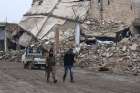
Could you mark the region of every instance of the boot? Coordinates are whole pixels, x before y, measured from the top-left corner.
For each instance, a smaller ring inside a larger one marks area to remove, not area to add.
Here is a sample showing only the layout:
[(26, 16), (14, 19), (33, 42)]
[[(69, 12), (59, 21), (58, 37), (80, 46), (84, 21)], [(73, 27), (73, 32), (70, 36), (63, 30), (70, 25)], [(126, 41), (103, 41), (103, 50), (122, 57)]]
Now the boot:
[(66, 76), (64, 74), (63, 78), (63, 82), (65, 82), (65, 80)]
[(74, 83), (74, 80), (69, 81), (72, 83)]
[(54, 80), (54, 83), (57, 83), (57, 80)]

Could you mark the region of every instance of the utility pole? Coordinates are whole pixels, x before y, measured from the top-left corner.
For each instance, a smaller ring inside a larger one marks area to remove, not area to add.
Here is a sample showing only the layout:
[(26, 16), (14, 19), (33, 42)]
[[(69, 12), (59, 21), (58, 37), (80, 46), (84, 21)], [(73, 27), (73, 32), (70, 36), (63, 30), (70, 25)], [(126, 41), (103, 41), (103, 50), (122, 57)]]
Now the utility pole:
[(4, 48), (6, 54), (7, 52), (7, 28), (6, 30), (7, 26), (7, 18), (6, 16), (5, 28), (5, 34), (4, 38), (5, 36), (4, 40), (4, 44), (5, 50)]

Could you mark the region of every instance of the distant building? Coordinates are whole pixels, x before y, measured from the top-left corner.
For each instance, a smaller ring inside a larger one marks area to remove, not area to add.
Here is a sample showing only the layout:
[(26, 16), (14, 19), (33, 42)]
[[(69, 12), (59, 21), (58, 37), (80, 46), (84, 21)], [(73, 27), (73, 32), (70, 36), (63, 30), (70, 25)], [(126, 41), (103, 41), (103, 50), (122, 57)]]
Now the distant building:
[(3, 50), (4, 49), (4, 45), (5, 33), (5, 24), (2, 24), (1, 22), (0, 27), (0, 50)]
[[(4, 50), (4, 49), (5, 35), (7, 39), (7, 48), (10, 49), (16, 49), (17, 47), (17, 41), (15, 41), (19, 39), (17, 38), (21, 36), (20, 35), (23, 33), (23, 29), (19, 26), (17, 25), (19, 24), (13, 23), (0, 23), (0, 50)], [(6, 36), (5, 34), (6, 31)]]

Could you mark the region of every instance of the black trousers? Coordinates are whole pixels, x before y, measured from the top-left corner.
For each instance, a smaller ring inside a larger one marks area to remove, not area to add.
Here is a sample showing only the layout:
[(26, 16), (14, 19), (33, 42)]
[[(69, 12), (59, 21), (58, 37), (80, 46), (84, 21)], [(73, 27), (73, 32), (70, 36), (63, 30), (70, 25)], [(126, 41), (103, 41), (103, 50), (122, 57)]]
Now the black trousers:
[(56, 80), (55, 73), (55, 66), (50, 66), (52, 67), (47, 67), (45, 74), (45, 75), (47, 78), (48, 83), (50, 79), (50, 76), (52, 76), (54, 82)]

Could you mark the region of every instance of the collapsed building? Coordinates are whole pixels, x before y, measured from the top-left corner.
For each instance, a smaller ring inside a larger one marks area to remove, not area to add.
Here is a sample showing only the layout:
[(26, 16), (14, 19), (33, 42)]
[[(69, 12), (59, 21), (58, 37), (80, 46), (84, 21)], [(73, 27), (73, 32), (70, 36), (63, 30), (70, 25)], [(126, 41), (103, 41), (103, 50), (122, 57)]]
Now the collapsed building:
[[(79, 19), (76, 21), (80, 23), (81, 22), (86, 18), (87, 13), (89, 9), (89, 7), (90, 1), (78, 2), (73, 2), (73, 0), (69, 1), (63, 0), (48, 0), (50, 1), (44, 0), (42, 2), (42, 4), (40, 4), (40, 1), (36, 0), (37, 1), (33, 1), (32, 8), (24, 15), (24, 19), (20, 22), (20, 26), (28, 31), (28, 32), (23, 34), (19, 41), (20, 44), (25, 44), (23, 45), (28, 46), (29, 42), (32, 38), (33, 37), (39, 40), (44, 41), (42, 40), (50, 41), (54, 42), (55, 33), (58, 32), (59, 34), (59, 40), (61, 41), (62, 39), (65, 40), (71, 36), (73, 36), (74, 28), (75, 30), (76, 17), (79, 16)], [(26, 34), (28, 33), (32, 34), (32, 37), (29, 35)], [(25, 37), (26, 35), (27, 39), (25, 41)]]
[(55, 34), (59, 34), (56, 40), (61, 41), (72, 39), (74, 38), (73, 35), (75, 28), (76, 23), (80, 23), (81, 41), (85, 41), (88, 42), (87, 40), (94, 42), (94, 39), (102, 37), (107, 37), (111, 38), (116, 39), (118, 33), (122, 33), (118, 31), (128, 31), (129, 25), (131, 25), (132, 20), (134, 20), (134, 13), (133, 2), (130, 0), (79, 0), (33, 0), (32, 6), (30, 10), (25, 14), (24, 15), (22, 20), (21, 20), (19, 25), (24, 29), (27, 31), (19, 38), (19, 44), (24, 46), (28, 46), (29, 44), (35, 40), (40, 41), (50, 41), (54, 42), (56, 37), (55, 38)]
[[(138, 17), (135, 11), (135, 3), (131, 0), (33, 0), (32, 6), (30, 10), (24, 14), (23, 18), (19, 24), (25, 31), (18, 38), (18, 44), (27, 47), (32, 44), (42, 45), (46, 45), (53, 42), (60, 51), (72, 45), (76, 46), (75, 42), (76, 43), (80, 43), (75, 40), (79, 35), (76, 34), (78, 29), (80, 33), (80, 40), (81, 47), (81, 51), (78, 57), (77, 65), (87, 66), (92, 67), (107, 67), (113, 71), (127, 71), (132, 71), (140, 72), (139, 55), (139, 45), (137, 44), (138, 40), (127, 38), (133, 35), (135, 29), (139, 32), (139, 28), (133, 25), (140, 22), (134, 21), (133, 20)], [(133, 55), (130, 54), (133, 52)], [(113, 43), (119, 43), (118, 44)]]

